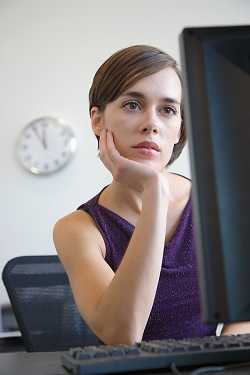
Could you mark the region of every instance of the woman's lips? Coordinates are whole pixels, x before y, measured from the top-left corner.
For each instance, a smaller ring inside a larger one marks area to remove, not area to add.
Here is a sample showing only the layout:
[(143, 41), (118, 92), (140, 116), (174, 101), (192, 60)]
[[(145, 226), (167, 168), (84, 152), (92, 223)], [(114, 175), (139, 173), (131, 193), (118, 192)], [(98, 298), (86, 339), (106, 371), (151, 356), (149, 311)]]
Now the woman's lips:
[(160, 149), (157, 143), (156, 143), (152, 141), (144, 141), (139, 143), (135, 146), (133, 147), (137, 148), (141, 148), (152, 149), (159, 152), (160, 150)]
[(134, 148), (137, 152), (138, 154), (143, 156), (150, 157), (150, 158), (153, 157), (157, 156), (159, 153), (159, 151), (156, 151), (156, 150), (152, 148), (140, 147), (134, 147)]

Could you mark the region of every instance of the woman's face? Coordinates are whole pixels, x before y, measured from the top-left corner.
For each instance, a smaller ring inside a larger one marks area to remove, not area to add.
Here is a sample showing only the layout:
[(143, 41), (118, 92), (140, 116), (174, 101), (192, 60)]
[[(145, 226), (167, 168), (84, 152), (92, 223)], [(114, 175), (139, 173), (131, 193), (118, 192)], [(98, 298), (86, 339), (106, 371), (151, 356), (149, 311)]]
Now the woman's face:
[[(180, 107), (182, 91), (179, 78), (175, 71), (171, 68), (167, 68), (140, 80), (132, 86), (114, 101), (108, 104), (101, 116), (102, 127), (111, 129), (116, 147), (121, 155), (130, 159), (149, 164), (158, 170), (162, 170), (167, 164), (171, 157), (174, 145), (179, 142), (181, 122), (181, 112)], [(159, 148), (159, 150), (140, 148), (134, 147), (144, 141), (154, 142)]]

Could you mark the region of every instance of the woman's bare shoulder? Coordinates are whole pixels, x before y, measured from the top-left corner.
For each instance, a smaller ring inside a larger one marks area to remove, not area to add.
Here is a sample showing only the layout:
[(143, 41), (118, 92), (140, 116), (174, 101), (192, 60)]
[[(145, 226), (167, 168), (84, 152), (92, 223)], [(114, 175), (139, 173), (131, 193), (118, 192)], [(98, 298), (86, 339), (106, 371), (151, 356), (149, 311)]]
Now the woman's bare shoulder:
[(92, 217), (86, 212), (82, 210), (77, 210), (61, 218), (55, 223), (53, 233), (55, 245), (60, 244), (61, 240), (63, 242), (68, 238), (74, 238), (74, 241), (81, 241), (82, 239), (87, 237), (97, 244), (100, 248), (104, 257), (105, 257), (105, 244), (103, 238), (94, 221)]

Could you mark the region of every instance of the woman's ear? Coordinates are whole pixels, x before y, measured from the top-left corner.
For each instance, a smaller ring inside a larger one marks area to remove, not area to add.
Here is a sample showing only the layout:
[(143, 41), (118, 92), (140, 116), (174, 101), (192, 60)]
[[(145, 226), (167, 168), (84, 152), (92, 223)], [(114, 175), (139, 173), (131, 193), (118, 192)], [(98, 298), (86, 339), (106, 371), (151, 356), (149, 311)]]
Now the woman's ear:
[(93, 106), (95, 107), (92, 107), (90, 113), (91, 121), (91, 125), (93, 130), (95, 134), (95, 135), (100, 136), (101, 131), (103, 128), (104, 127), (103, 122), (103, 114), (97, 106)]

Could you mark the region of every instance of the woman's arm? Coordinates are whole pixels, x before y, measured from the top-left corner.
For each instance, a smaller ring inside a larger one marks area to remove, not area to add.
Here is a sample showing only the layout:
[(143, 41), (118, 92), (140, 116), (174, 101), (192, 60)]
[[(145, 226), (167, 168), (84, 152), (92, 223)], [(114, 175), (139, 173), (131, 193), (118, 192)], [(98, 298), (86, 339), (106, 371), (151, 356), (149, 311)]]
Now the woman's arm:
[(143, 194), (142, 210), (124, 257), (115, 275), (104, 260), (93, 228), (89, 224), (85, 228), (81, 223), (81, 217), (74, 218), (74, 223), (68, 219), (61, 219), (56, 225), (54, 231), (54, 240), (56, 248), (68, 274), (75, 299), (80, 311), (88, 324), (100, 339), (108, 344), (126, 343), (130, 344), (141, 340), (153, 303), (160, 274), (164, 247), (166, 224), (168, 205), (161, 202), (166, 202), (166, 197), (160, 179), (158, 177), (148, 185)]
[(93, 316), (93, 323), (99, 332), (106, 332), (102, 335), (106, 337), (108, 342), (116, 343), (123, 342), (133, 343), (141, 340), (153, 303), (160, 274), (163, 254), (165, 237), (167, 212), (168, 206), (163, 204), (166, 200), (159, 180), (154, 180), (145, 190), (143, 194), (142, 210), (135, 229), (124, 257), (116, 273), (109, 286), (103, 295), (97, 307)]

